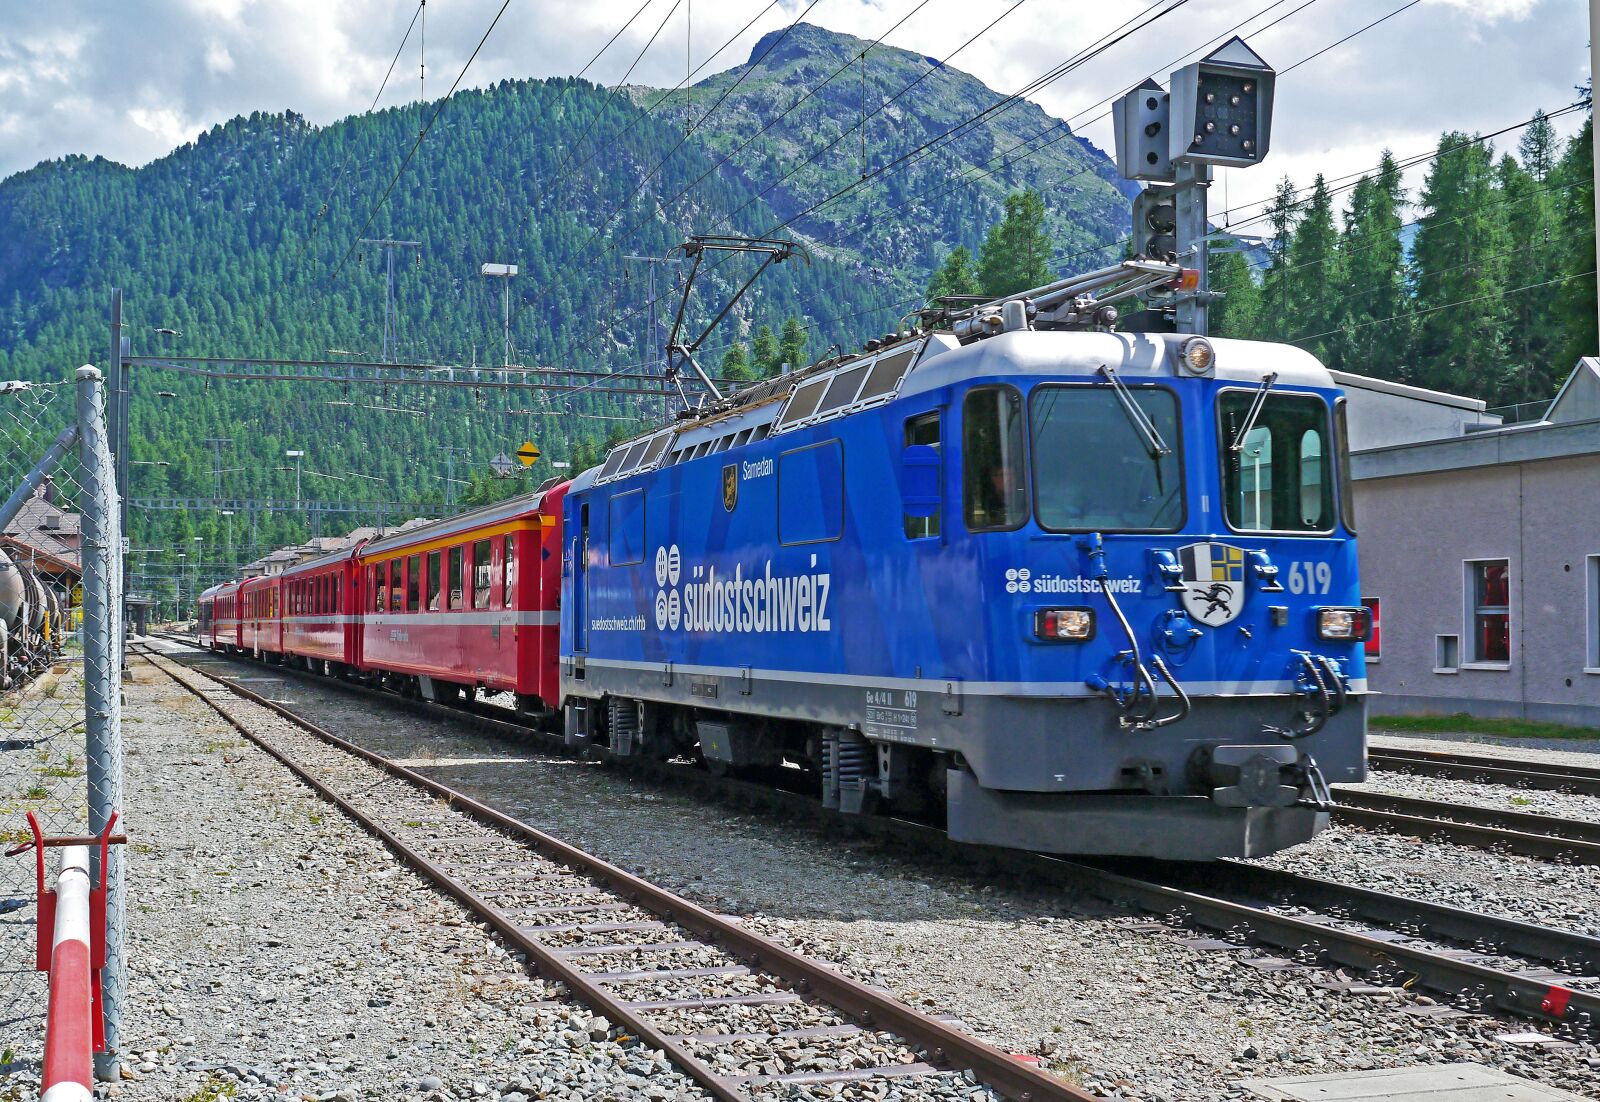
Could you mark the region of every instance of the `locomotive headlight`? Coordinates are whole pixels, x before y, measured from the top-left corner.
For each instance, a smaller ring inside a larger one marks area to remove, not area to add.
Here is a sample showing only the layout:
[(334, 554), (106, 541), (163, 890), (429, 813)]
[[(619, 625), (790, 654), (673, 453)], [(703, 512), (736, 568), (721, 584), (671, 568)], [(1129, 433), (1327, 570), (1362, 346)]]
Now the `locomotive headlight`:
[(1369, 609), (1363, 607), (1326, 607), (1318, 610), (1318, 635), (1325, 640), (1363, 641), (1367, 638), (1371, 626)]
[(1035, 614), (1035, 637), (1043, 641), (1052, 642), (1080, 642), (1092, 639), (1095, 631), (1094, 610), (1086, 608), (1039, 609)]
[(1205, 337), (1196, 336), (1188, 339), (1180, 346), (1179, 359), (1181, 369), (1192, 376), (1206, 376), (1213, 370), (1215, 362), (1215, 349)]

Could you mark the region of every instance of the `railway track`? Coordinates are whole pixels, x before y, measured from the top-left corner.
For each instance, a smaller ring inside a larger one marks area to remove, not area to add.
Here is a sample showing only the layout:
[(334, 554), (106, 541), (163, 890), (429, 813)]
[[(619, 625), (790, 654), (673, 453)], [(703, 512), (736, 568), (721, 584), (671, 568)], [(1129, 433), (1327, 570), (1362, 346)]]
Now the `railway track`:
[[(1239, 862), (1219, 862), (1199, 871), (1181, 866), (1142, 867), (1135, 876), (1123, 865), (1078, 863), (1042, 855), (964, 847), (948, 842), (936, 828), (883, 817), (834, 815), (806, 796), (707, 774), (691, 767), (657, 763), (641, 770), (702, 796), (775, 809), (836, 830), (846, 830), (904, 845), (912, 858), (960, 859), (1011, 874), (1035, 887), (1042, 883), (1066, 887), (1134, 909), (1180, 918), (1190, 925), (1224, 933), (1228, 938), (1289, 951), (1292, 956), (1370, 972), (1401, 987), (1421, 987), (1464, 1000), (1467, 1006), (1558, 1022), (1585, 1032), (1600, 1028), (1600, 993), (1591, 975), (1600, 972), (1600, 939), (1461, 909)], [(483, 705), (462, 708), (405, 701), (404, 711), (472, 727), (490, 735), (524, 740), (541, 734), (516, 721), (512, 712)], [(394, 708), (403, 706), (392, 695), (273, 666), (284, 675), (332, 690), (369, 696)], [(552, 749), (561, 752), (560, 738), (551, 738)]]
[(1600, 768), (1539, 762), (1467, 753), (1385, 747), (1369, 749), (1368, 762), (1377, 768), (1440, 777), (1506, 785), (1537, 790), (1564, 792), (1586, 795), (1600, 795)]
[[(622, 1030), (659, 1049), (719, 1102), (750, 1102), (761, 1090), (779, 1084), (806, 1086), (892, 1080), (906, 1098), (949, 1099), (977, 1082), (1013, 1102), (1088, 1102), (1094, 1097), (882, 992), (748, 930), (737, 920), (713, 913), (380, 755), (342, 738), (246, 688), (140, 648), (135, 653), (206, 704), (239, 733), (266, 751), (519, 950), (543, 978), (562, 983), (575, 998)], [(251, 708), (267, 710), (291, 724), (290, 733), (264, 738), (253, 729)]]
[[(1451, 802), (1340, 788), (1335, 820), (1362, 829), (1384, 831), (1423, 839), (1442, 838), (1458, 845), (1580, 865), (1600, 865), (1600, 824), (1527, 813), (1494, 810)], [(206, 647), (174, 635), (172, 641), (212, 654)]]

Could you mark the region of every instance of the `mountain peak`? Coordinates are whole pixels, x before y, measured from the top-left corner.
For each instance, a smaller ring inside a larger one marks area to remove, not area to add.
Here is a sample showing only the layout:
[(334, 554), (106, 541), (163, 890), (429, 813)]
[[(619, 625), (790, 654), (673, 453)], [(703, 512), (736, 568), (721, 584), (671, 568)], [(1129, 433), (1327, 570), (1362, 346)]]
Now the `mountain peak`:
[[(776, 28), (762, 36), (753, 47), (748, 63), (753, 65), (764, 58), (769, 65), (815, 57), (838, 58), (857, 54), (870, 44), (867, 40), (812, 24), (801, 22), (789, 27)], [(774, 50), (773, 45), (780, 37), (783, 41)], [(768, 49), (773, 50), (769, 57)]]

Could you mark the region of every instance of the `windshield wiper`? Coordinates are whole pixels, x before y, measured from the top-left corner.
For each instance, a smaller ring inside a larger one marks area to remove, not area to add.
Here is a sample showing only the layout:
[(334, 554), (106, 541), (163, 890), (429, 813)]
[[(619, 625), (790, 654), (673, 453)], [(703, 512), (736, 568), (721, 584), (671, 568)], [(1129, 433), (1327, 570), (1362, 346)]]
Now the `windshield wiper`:
[(1110, 384), (1125, 414), (1135, 429), (1143, 438), (1151, 457), (1158, 460), (1173, 453), (1165, 442), (1153, 422), (1137, 404), (1128, 388), (1109, 365), (1102, 365), (1100, 372)]
[(1241, 452), (1244, 441), (1256, 424), (1269, 393), (1279, 376), (1276, 371), (1263, 376), (1262, 381), (1247, 412), (1246, 416), (1229, 447), (1230, 451), (1236, 453)]

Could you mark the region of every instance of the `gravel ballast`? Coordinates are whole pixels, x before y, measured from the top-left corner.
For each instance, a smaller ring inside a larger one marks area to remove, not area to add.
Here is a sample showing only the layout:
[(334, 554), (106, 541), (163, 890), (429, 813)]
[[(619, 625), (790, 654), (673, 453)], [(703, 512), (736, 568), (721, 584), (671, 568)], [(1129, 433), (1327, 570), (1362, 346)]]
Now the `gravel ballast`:
[[(135, 840), (129, 868), (129, 1003), (123, 1024), (128, 1078), (111, 1088), (121, 1100), (163, 1100), (229, 1096), (244, 1099), (608, 1099), (620, 1102), (669, 1102), (706, 1097), (651, 1049), (617, 1043), (609, 1026), (528, 973), (461, 908), (406, 869), (386, 850), (189, 695), (144, 665), (128, 688), (126, 739), (128, 823)], [(37, 1083), (36, 1066), (0, 1080), (0, 1092)]]
[[(1587, 1093), (1600, 1089), (1600, 1055), (1592, 1045), (1522, 1046), (1496, 1039), (1527, 1024), (1473, 1014), (1445, 1017), (1431, 999), (1384, 988), (1365, 995), (1329, 991), (1318, 984), (1341, 978), (1321, 970), (1251, 964), (1256, 952), (1195, 947), (1196, 935), (1081, 898), (987, 883), (972, 870), (948, 869), (792, 826), (767, 815), (741, 815), (587, 764), (575, 763), (288, 677), (269, 691), (275, 698), (302, 701), (319, 722), (375, 750), (407, 761), (428, 774), (703, 904), (745, 916), (757, 929), (931, 1011), (954, 1014), (979, 1036), (1010, 1051), (1038, 1054), (1043, 1064), (1110, 1096), (1151, 1100), (1232, 1098), (1238, 1079), (1461, 1060), (1489, 1063), (1548, 1084)], [(1384, 839), (1343, 866), (1358, 883), (1389, 875), (1402, 880), (1416, 845), (1403, 849)], [(1485, 854), (1440, 846), (1435, 858), (1481, 874)], [(260, 674), (260, 667), (218, 666), (237, 674)], [(1551, 876), (1570, 877), (1574, 869), (1549, 865)], [(1587, 891), (1583, 881), (1557, 880), (1572, 890)]]

